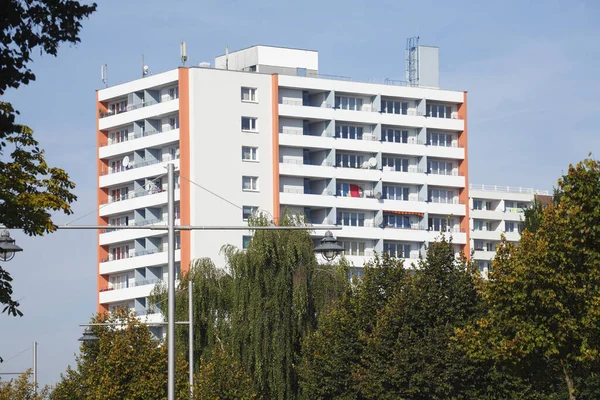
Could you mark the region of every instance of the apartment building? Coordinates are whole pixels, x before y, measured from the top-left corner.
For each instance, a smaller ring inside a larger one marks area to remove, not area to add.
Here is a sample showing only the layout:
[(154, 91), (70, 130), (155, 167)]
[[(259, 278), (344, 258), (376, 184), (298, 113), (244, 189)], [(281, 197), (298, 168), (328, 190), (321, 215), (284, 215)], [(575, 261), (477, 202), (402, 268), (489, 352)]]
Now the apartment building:
[(496, 248), (500, 243), (501, 235), (505, 235), (507, 241), (516, 242), (520, 240), (524, 218), (524, 210), (530, 207), (536, 196), (545, 202), (551, 197), (547, 190), (538, 190), (530, 188), (469, 184), (469, 191), (470, 197), (469, 202), (471, 221), (470, 245), (473, 252), (473, 258), (478, 264), (480, 270), (485, 274), (489, 271), (491, 259), (495, 256)]
[[(427, 243), (435, 240), (440, 231), (451, 232), (457, 251), (471, 249), (467, 149), (467, 93), (438, 89), (437, 48), (423, 47), (418, 72), (422, 86), (389, 80), (379, 84), (320, 74), (317, 51), (263, 46), (256, 46), (216, 57), (213, 67), (183, 67), (97, 91), (98, 201), (100, 225), (138, 225), (166, 224), (166, 163), (176, 164), (176, 223), (184, 225), (224, 226), (244, 224), (253, 212), (263, 211), (277, 218), (284, 209), (304, 214), (313, 225), (339, 225), (344, 229), (335, 233), (350, 261), (359, 266), (376, 252), (386, 252), (413, 262)], [(101, 312), (125, 305), (142, 315), (148, 314), (147, 297), (157, 281), (166, 280), (167, 244), (166, 231), (136, 230), (107, 230), (98, 237), (98, 307)], [(220, 247), (227, 243), (243, 248), (252, 239), (248, 231), (182, 231), (176, 235), (176, 266), (184, 272), (194, 258), (209, 257), (224, 267)], [(324, 234), (316, 231), (315, 242)]]

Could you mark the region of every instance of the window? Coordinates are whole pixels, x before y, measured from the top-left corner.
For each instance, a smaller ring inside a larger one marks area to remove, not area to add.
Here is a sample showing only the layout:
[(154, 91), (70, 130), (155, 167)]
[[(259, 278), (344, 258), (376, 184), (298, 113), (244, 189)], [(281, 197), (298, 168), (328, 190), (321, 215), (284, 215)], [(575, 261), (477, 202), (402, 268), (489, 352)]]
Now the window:
[(452, 107), (451, 106), (435, 104), (427, 104), (426, 110), (429, 117), (442, 118), (451, 118), (452, 111)]
[(382, 137), (382, 141), (386, 142), (403, 143), (407, 143), (408, 141), (408, 131), (404, 130), (384, 129), (383, 132)]
[(450, 190), (442, 189), (429, 189), (429, 201), (435, 203), (454, 204), (454, 191)]
[(483, 208), (483, 201), (481, 200), (473, 200), (473, 210), (482, 210)]
[(383, 199), (407, 201), (409, 200), (409, 188), (407, 187), (387, 186), (383, 186)]
[(410, 220), (409, 216), (405, 215), (388, 214), (384, 214), (383, 220), (386, 227), (390, 227), (404, 229), (410, 229), (411, 227)]
[(476, 231), (482, 231), (483, 229), (483, 221), (481, 220), (473, 220), (473, 230)]
[(482, 240), (474, 240), (474, 250), (477, 251), (483, 251), (484, 249), (484, 245)]
[(170, 130), (177, 129), (178, 127), (178, 118), (174, 117), (170, 117), (168, 120), (168, 129)]
[(128, 275), (126, 274), (121, 274), (123, 275), (112, 276), (110, 277), (110, 281), (109, 288), (116, 289), (123, 289), (128, 287)]
[(454, 175), (453, 166), (453, 162), (449, 161), (428, 160), (428, 173), (432, 174), (443, 175)]
[(242, 219), (245, 221), (249, 219), (258, 209), (258, 207), (254, 206), (243, 206), (242, 209)]
[(245, 102), (256, 102), (256, 88), (241, 87), (241, 100)]
[(112, 261), (116, 260), (125, 259), (129, 257), (129, 245), (125, 245), (117, 247), (111, 249), (109, 255), (109, 260)]
[(485, 205), (485, 210), (491, 210), (493, 209), (492, 204), (492, 202), (490, 201), (488, 202), (486, 202)]
[(359, 98), (343, 96), (335, 96), (335, 108), (346, 110), (350, 110), (361, 111), (363, 104), (363, 99)]
[(411, 258), (410, 251), (411, 253), (411, 245), (407, 244), (391, 242), (384, 242), (384, 253), (388, 253), (391, 257), (406, 258)]
[(362, 165), (364, 160), (363, 156), (348, 154), (336, 154), (336, 166), (340, 167), (349, 168), (360, 168)]
[(129, 216), (123, 216), (119, 217), (111, 218), (109, 220), (109, 225), (114, 226), (128, 226), (129, 224)]
[(484, 269), (489, 269), (489, 262), (487, 261), (478, 261), (478, 268), (481, 273), (482, 273), (486, 270)]
[(110, 104), (109, 110), (111, 114), (114, 114), (123, 112), (127, 111), (127, 105), (128, 105), (126, 100), (119, 102)]
[(435, 146), (448, 147), (452, 147), (452, 135), (450, 134), (438, 133), (433, 132), (427, 134), (427, 141), (428, 145)]
[(258, 191), (258, 177), (243, 176), (242, 179), (242, 190), (247, 191)]
[(486, 231), (494, 231), (492, 222), (487, 222), (485, 223), (486, 229)]
[(338, 243), (344, 248), (344, 255), (359, 256), (364, 256), (365, 254), (365, 242), (349, 241), (342, 241)]
[(441, 232), (450, 231), (450, 230), (454, 225), (454, 221), (452, 218), (432, 217), (433, 218), (429, 218), (429, 230), (437, 232)]
[(248, 248), (252, 238), (252, 236), (250, 236), (244, 235), (242, 238), (242, 249), (245, 250)]
[(178, 97), (178, 87), (173, 87), (175, 88), (170, 88), (168, 89), (169, 99), (172, 100), (177, 99)]
[(110, 202), (114, 202), (124, 200), (128, 198), (128, 188), (126, 187), (122, 187), (124, 188), (112, 189), (110, 191)]
[(257, 131), (257, 118), (249, 117), (242, 117), (241, 120), (241, 129), (244, 131)]
[(509, 221), (505, 222), (505, 231), (508, 232), (518, 232), (519, 224), (518, 224), (514, 222), (507, 222)]
[(258, 161), (258, 149), (257, 147), (253, 147), (243, 146), (242, 149), (242, 160), (245, 161)]
[(345, 226), (364, 226), (365, 213), (349, 212), (338, 212), (338, 224)]
[(381, 100), (381, 108), (382, 106), (381, 112), (384, 113), (396, 114), (407, 115), (408, 102), (395, 101), (389, 100)]
[(495, 246), (494, 244), (490, 242), (486, 242), (485, 245), (485, 250), (488, 251), (495, 251)]
[(117, 131), (115, 132), (111, 132), (109, 135), (109, 143), (111, 144), (123, 142), (128, 140), (128, 129), (124, 129), (124, 130)]
[[(351, 197), (364, 197), (364, 190), (360, 185), (347, 183), (336, 183), (336, 192), (338, 196)], [(305, 192), (306, 194), (306, 189)]]
[(393, 170), (393, 171), (408, 172), (409, 161), (410, 160), (406, 159), (391, 157), (383, 157), (382, 162), (382, 166), (387, 168)]
[(338, 138), (361, 140), (363, 139), (363, 128), (361, 127), (342, 125), (337, 125), (335, 128), (335, 137)]

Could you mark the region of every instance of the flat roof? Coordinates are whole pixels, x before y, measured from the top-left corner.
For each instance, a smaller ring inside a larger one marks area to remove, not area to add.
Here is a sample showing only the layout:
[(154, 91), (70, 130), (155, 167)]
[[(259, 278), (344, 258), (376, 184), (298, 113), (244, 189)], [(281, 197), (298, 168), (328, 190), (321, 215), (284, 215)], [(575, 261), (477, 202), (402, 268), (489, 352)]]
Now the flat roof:
[[(318, 52), (318, 50), (299, 48), (283, 46), (267, 45), (259, 44), (255, 44), (257, 45), (253, 45), (240, 49), (239, 49), (229, 52), (229, 54), (249, 49), (255, 47), (266, 47), (275, 48), (286, 49), (304, 51), (314, 52)], [(218, 55), (215, 57), (221, 57), (227, 55), (225, 54), (220, 54), (222, 55)]]

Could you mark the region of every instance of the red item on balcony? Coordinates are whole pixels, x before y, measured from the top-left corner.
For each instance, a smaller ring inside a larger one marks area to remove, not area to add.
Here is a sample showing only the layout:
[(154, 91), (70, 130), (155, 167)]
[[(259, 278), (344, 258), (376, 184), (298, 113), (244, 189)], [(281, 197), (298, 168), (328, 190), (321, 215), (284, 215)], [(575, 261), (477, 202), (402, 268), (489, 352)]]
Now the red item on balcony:
[(350, 193), (351, 197), (360, 197), (360, 187), (357, 185), (350, 184)]

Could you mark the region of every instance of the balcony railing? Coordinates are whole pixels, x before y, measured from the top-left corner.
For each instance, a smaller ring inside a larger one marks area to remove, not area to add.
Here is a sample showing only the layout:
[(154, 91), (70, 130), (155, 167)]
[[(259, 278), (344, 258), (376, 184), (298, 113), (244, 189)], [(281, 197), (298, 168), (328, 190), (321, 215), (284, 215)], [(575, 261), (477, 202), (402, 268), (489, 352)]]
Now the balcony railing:
[(104, 287), (99, 290), (101, 292), (129, 288), (141, 286), (152, 285), (157, 283), (162, 280), (157, 278), (155, 279), (150, 279), (132, 282), (131, 286), (128, 282), (122, 282), (115, 284), (110, 283)]
[[(108, 254), (108, 257), (104, 258), (99, 262), (107, 262), (120, 260), (133, 258), (146, 255), (161, 253), (166, 251), (161, 245), (155, 249), (147, 250), (135, 251), (131, 251), (123, 256), (123, 255), (119, 258), (115, 258), (112, 254)], [(180, 245), (176, 244), (174, 249), (180, 249)]]
[(334, 195), (332, 192), (324, 190), (325, 191), (308, 191), (304, 189), (298, 188), (299, 189), (293, 188), (284, 188), (283, 193), (303, 194), (316, 195), (328, 196), (332, 196)]
[(488, 191), (510, 193), (538, 194), (543, 195), (549, 195), (549, 190), (539, 190), (531, 188), (514, 187), (506, 186), (487, 185), (475, 184), (469, 184), (469, 189), (471, 190)]
[(172, 127), (168, 127), (164, 129), (160, 130), (153, 130), (135, 133), (134, 135), (129, 136), (123, 140), (119, 141), (114, 139), (110, 139), (106, 142), (100, 144), (100, 147), (103, 147), (111, 145), (123, 143), (127, 142), (141, 138), (151, 136), (157, 134), (168, 132), (179, 128), (174, 126)]
[(428, 174), (434, 175), (453, 176), (464, 176), (464, 173), (457, 171), (459, 170), (454, 169), (452, 170), (428, 170)]
[(156, 164), (175, 160), (181, 157), (178, 155), (172, 156), (169, 154), (160, 159), (156, 159), (129, 164), (127, 167), (122, 166), (118, 167), (112, 167), (104, 169), (100, 172), (101, 177), (102, 176), (134, 169)]
[[(136, 191), (132, 191), (125, 195), (114, 198), (109, 197), (107, 201), (101, 202), (100, 205), (108, 204), (111, 203), (145, 196), (164, 192), (167, 189), (158, 188), (154, 188), (150, 190), (140, 189)], [(174, 188), (177, 189), (180, 187), (177, 183)]]
[(123, 113), (141, 108), (151, 106), (163, 102), (171, 101), (177, 99), (177, 97), (173, 97), (167, 100), (161, 101), (152, 100), (137, 104), (133, 105), (128, 105), (123, 109), (117, 110), (117, 109), (113, 112), (112, 110), (108, 110), (105, 112), (99, 109), (99, 114), (100, 118), (103, 118)]
[(307, 136), (326, 137), (330, 137), (334, 136), (331, 133), (327, 132), (320, 132), (310, 131), (299, 129), (282, 128), (281, 130), (280, 128), (280, 134), (287, 134), (296, 135), (303, 136), (301, 135)]

